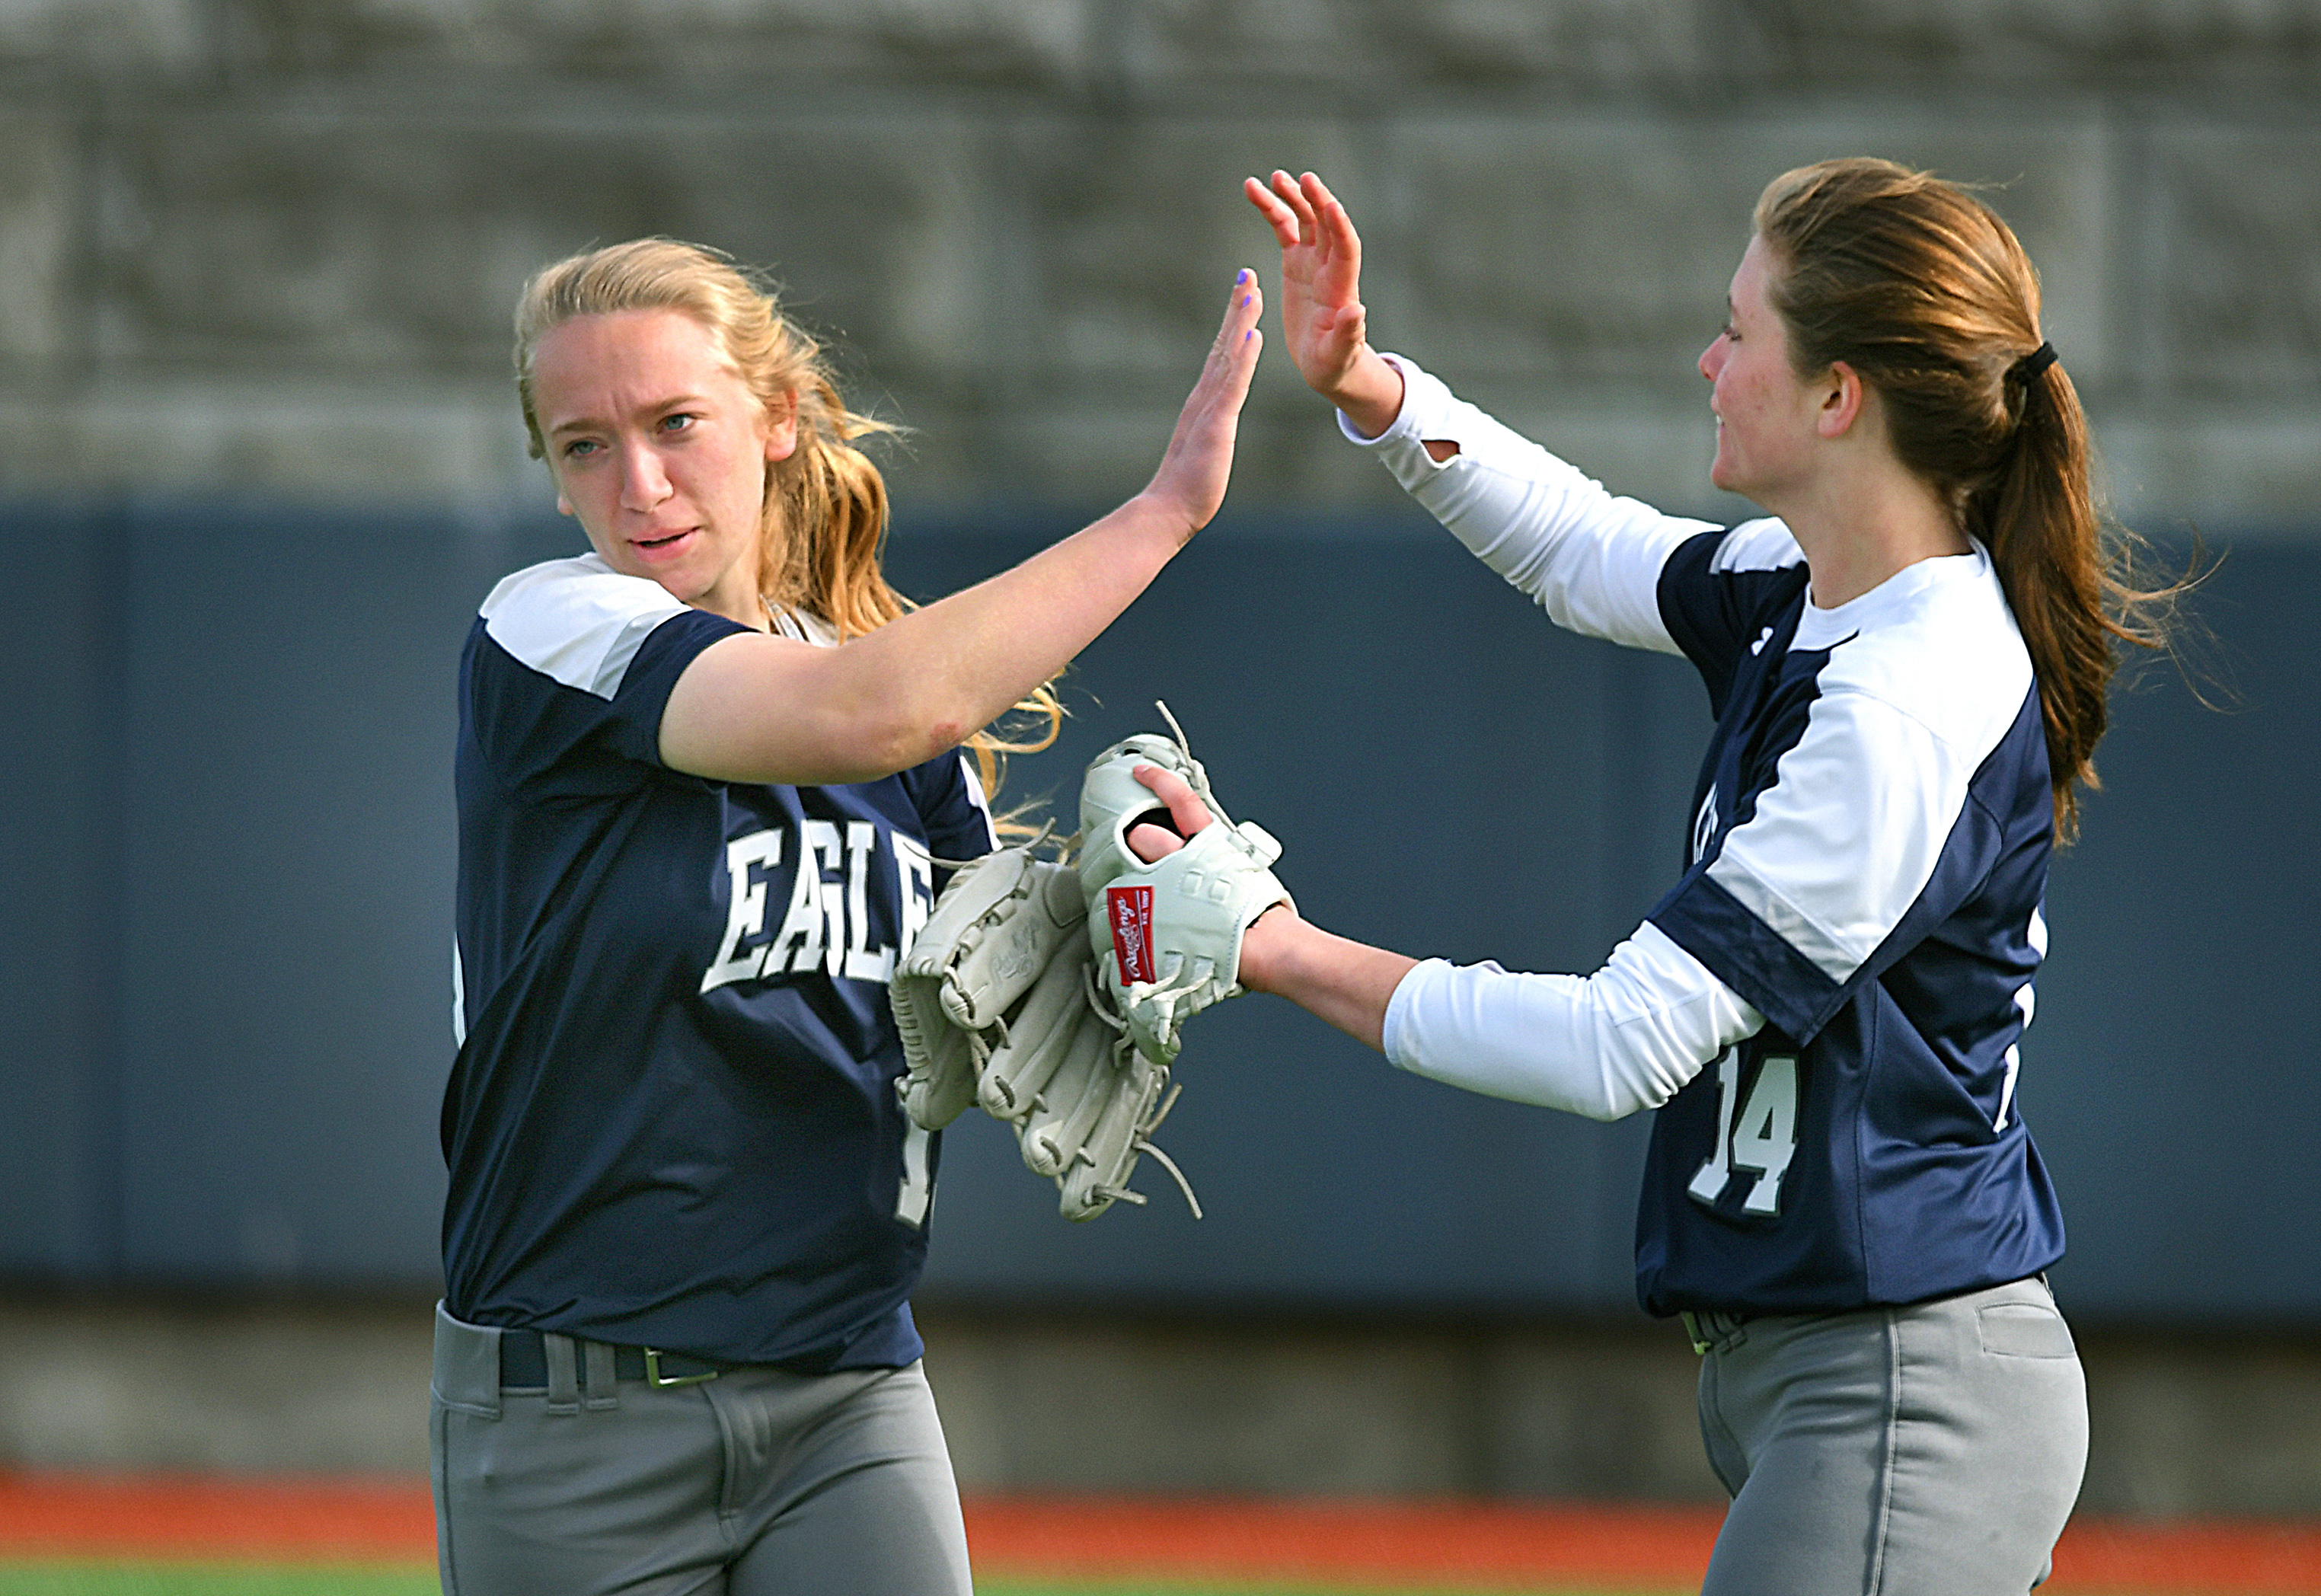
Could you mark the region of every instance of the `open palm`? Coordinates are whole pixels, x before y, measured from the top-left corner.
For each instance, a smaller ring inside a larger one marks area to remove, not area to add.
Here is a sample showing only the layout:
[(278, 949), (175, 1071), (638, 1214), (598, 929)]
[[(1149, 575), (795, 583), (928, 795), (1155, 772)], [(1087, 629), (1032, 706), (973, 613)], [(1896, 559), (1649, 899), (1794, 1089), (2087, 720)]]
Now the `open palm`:
[(1245, 180), (1244, 193), (1271, 226), (1282, 251), (1282, 314), (1289, 354), (1308, 384), (1317, 391), (1333, 397), (1343, 387), (1365, 345), (1365, 311), (1358, 295), (1361, 246), (1346, 211), (1318, 178), (1310, 172), (1296, 179), (1284, 170), (1274, 171), (1270, 187), (1252, 178)]

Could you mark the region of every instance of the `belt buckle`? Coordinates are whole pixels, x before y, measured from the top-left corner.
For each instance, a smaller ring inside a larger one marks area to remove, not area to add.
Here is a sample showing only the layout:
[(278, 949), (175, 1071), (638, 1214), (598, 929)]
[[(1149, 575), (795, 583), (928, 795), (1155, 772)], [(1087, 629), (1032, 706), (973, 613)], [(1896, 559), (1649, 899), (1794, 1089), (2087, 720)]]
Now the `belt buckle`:
[(651, 1386), (661, 1389), (681, 1388), (703, 1383), (716, 1379), (720, 1372), (714, 1368), (704, 1373), (686, 1375), (664, 1375), (660, 1370), (661, 1350), (649, 1346), (642, 1348), (646, 1379)]

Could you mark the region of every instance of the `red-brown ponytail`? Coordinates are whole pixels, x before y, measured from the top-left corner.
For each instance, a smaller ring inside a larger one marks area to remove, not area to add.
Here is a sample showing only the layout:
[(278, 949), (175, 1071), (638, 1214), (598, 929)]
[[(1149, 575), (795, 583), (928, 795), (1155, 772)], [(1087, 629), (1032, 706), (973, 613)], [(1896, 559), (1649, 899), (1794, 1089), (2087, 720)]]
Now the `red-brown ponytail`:
[(2013, 232), (1986, 204), (1956, 185), (1882, 160), (1858, 159), (1821, 162), (1778, 177), (1759, 199), (1753, 224), (1778, 263), (1770, 297), (1785, 325), (1796, 369), (1807, 376), (1843, 360), (1880, 394), (1900, 461), (1949, 499), (1962, 528), (1988, 548), (2032, 660), (2041, 699), (2060, 839), (2075, 834), (2079, 789), (2098, 786), (2092, 754), (2107, 725), (2107, 690), (2116, 663), (2115, 640), (2146, 648), (2165, 647), (2170, 610), (2189, 582), (2142, 586), (2139, 541), (2101, 515), (2093, 497), (2088, 428), (2075, 388), (2040, 333), (2038, 278)]

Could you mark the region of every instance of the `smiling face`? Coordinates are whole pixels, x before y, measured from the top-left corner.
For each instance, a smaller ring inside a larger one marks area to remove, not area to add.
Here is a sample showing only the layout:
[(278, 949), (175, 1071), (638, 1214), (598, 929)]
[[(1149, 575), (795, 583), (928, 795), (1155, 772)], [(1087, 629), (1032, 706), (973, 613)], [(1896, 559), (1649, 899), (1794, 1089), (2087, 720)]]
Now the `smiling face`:
[(1717, 450), (1710, 476), (1717, 488), (1746, 496), (1769, 509), (1808, 471), (1828, 385), (1801, 381), (1791, 366), (1786, 328), (1767, 297), (1772, 261), (1761, 238), (1752, 238), (1731, 282), (1726, 325), (1701, 355), (1698, 368), (1712, 386), (1711, 407), (1717, 418)]
[(578, 519), (596, 552), (615, 570), (657, 581), (681, 601), (759, 628), (765, 624), (758, 592), (760, 527), (769, 463), (787, 457), (796, 447), (794, 414), (770, 418), (707, 327), (680, 311), (646, 310), (574, 316), (542, 333), (532, 351), (532, 400), (562, 512)]

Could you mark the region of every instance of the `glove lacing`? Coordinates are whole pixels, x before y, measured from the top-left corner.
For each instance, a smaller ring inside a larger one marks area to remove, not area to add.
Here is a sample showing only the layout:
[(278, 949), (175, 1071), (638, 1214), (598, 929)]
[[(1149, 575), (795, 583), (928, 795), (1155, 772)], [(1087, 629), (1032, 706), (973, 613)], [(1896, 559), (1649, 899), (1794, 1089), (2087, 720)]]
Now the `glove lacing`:
[[(1173, 1081), (1169, 1065), (1155, 1063), (1165, 1088), (1151, 1117), (1132, 1129), (1129, 1145), (1132, 1154), (1151, 1154), (1173, 1178), (1196, 1220), (1205, 1217), (1188, 1178), (1171, 1158), (1150, 1139), (1170, 1112), (1182, 1087)], [(1088, 987), (1090, 1006), (1099, 1019), (1115, 1033), (1115, 1055), (1134, 1049), (1124, 1020), (1113, 1015), (1092, 969), (1083, 974)], [(1142, 1206), (1148, 1198), (1123, 1185), (1098, 1183), (1090, 1188), (1091, 1195), (1107, 1200), (1125, 1200)], [(1093, 1166), (1094, 1161), (1083, 1147), (1075, 1150), (1074, 1161)]]

